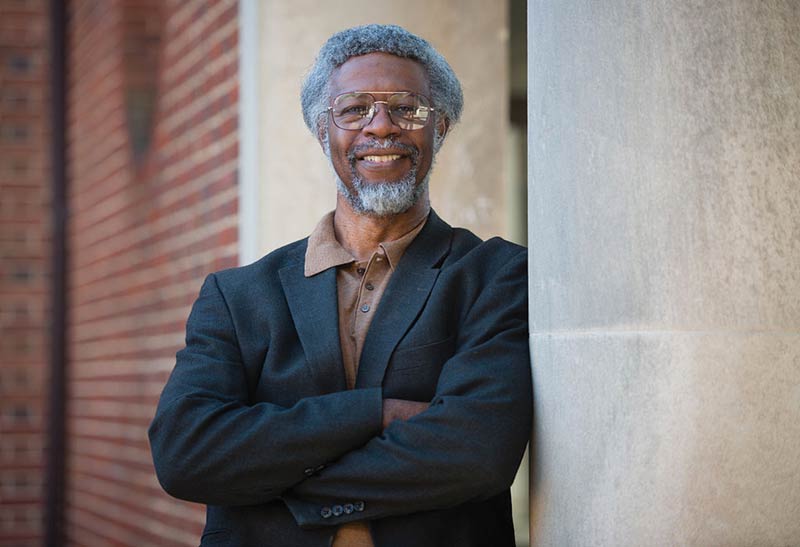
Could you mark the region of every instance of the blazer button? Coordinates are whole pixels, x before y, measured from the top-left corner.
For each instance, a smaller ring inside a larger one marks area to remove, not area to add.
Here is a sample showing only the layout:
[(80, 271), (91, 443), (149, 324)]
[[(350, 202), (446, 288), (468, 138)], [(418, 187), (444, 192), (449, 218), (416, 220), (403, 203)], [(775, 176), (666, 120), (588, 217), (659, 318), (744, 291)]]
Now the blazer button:
[(314, 475), (315, 471), (313, 468), (306, 468), (304, 471), (305, 476), (310, 477)]
[(332, 513), (331, 508), (327, 507), (323, 507), (320, 511), (320, 515), (324, 518), (326, 519), (331, 517)]
[(341, 516), (344, 511), (342, 505), (336, 504), (338, 505), (334, 505), (331, 509), (334, 516)]
[(365, 502), (363, 501), (357, 501), (353, 504), (355, 511), (359, 512), (363, 512), (365, 508)]
[(344, 504), (343, 509), (345, 514), (352, 514), (355, 509), (354, 505), (351, 503), (348, 503)]

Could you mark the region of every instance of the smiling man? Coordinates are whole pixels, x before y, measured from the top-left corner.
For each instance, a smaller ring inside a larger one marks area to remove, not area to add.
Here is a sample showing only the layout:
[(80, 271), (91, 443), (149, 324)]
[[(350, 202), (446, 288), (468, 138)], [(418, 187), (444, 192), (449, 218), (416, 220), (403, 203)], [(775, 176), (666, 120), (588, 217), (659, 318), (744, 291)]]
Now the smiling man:
[(304, 119), (330, 160), (338, 190), (335, 210), (322, 218), (311, 236), (275, 251), (254, 264), (208, 276), (187, 322), (186, 347), (180, 351), (149, 432), (158, 478), (169, 494), (208, 505), (202, 545), (295, 547), (310, 546), (514, 546), (509, 489), (530, 432), (531, 386), (528, 352), (526, 250), (496, 237), (484, 242), (466, 230), (449, 226), (430, 209), (428, 185), (433, 159), (461, 113), (463, 98), (458, 80), (447, 62), (424, 40), (396, 26), (367, 25), (336, 33), (323, 47), (303, 86), (301, 97)]

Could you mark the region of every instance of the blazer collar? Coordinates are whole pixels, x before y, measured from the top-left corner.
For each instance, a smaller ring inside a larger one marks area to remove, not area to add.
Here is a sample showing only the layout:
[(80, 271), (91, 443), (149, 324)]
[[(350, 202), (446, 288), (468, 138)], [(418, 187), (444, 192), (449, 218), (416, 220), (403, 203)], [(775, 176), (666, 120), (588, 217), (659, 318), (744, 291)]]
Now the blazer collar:
[(279, 270), (279, 274), (288, 306), (318, 393), (323, 394), (346, 389), (346, 384), (339, 340), (337, 314), (336, 269), (331, 268), (311, 277), (304, 277), (304, 254), (306, 245), (304, 243), (301, 254), (294, 262)]
[[(427, 299), (439, 273), (439, 267), (450, 248), (453, 229), (432, 210), (426, 224), (405, 252), (390, 280), (381, 300), (392, 305), (379, 305), (366, 337), (356, 381), (356, 388), (379, 387), (390, 358), (396, 346), (411, 326)], [(295, 248), (290, 263), (278, 272), (296, 329), (314, 380), (320, 393), (327, 393), (346, 389), (338, 329), (338, 312), (335, 267), (309, 277), (304, 276), (304, 260), (308, 240)]]
[(412, 325), (428, 298), (438, 276), (441, 263), (450, 250), (453, 229), (431, 209), (429, 218), (422, 230), (406, 251), (389, 281), (368, 331), (360, 359), (355, 388), (381, 387), (386, 367), (396, 346)]

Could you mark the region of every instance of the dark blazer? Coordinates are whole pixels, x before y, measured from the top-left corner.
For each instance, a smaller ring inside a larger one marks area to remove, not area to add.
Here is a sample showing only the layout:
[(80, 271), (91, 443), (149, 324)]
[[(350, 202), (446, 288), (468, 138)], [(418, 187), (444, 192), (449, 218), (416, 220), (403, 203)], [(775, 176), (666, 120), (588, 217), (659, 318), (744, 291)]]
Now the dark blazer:
[[(522, 456), (531, 428), (531, 384), (528, 346), (526, 249), (497, 238), (483, 242), (469, 231), (452, 228), (431, 212), (428, 222), (404, 254), (382, 298), (364, 344), (355, 389), (346, 391), (338, 332), (335, 267), (308, 278), (304, 277), (305, 239), (281, 248), (251, 265), (209, 275), (187, 322), (186, 347), (177, 354), (177, 363), (164, 390), (149, 432), (157, 475), (164, 489), (173, 496), (209, 505), (202, 545), (294, 547), (327, 546), (338, 524), (367, 518), (377, 547), (474, 546), (514, 546), (508, 489)], [(401, 398), (432, 403), (425, 412), (381, 431), (382, 398)]]

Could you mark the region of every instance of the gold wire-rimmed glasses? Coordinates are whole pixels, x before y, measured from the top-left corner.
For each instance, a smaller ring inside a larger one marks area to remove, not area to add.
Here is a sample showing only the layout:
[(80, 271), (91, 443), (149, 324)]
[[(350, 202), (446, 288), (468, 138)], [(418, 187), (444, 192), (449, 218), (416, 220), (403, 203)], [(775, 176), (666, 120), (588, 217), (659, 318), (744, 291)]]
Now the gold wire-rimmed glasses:
[[(335, 97), (332, 106), (328, 107), (336, 126), (345, 130), (360, 130), (370, 124), (377, 110), (376, 104), (384, 104), (392, 123), (405, 130), (417, 130), (426, 126), (435, 110), (426, 96), (418, 93), (405, 91), (394, 92), (376, 91), (354, 91), (341, 94)], [(386, 96), (386, 100), (376, 100), (376, 96)]]

